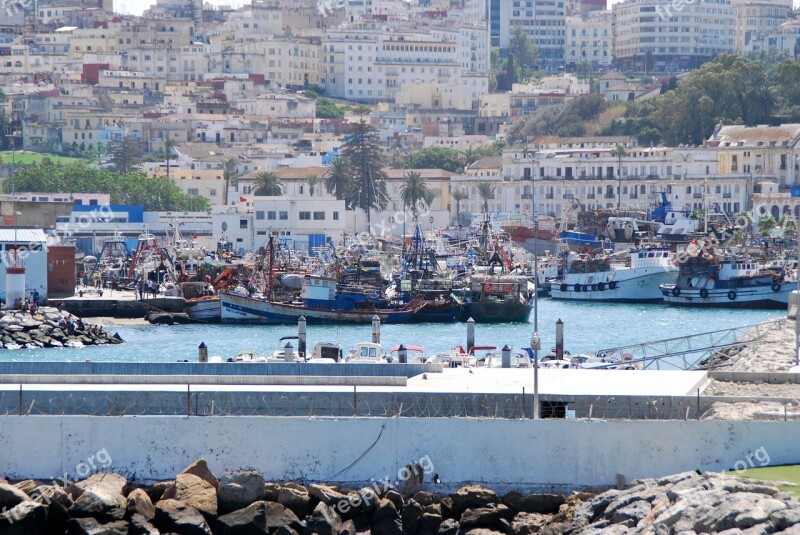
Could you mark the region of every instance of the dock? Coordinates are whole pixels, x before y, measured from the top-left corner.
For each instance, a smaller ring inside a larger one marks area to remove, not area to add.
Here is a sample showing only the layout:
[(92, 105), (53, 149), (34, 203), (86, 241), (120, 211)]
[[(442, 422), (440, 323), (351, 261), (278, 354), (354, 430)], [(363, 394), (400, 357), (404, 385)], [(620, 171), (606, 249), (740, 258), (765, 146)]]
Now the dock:
[(83, 295), (78, 294), (70, 297), (55, 299), (48, 299), (48, 306), (58, 306), (61, 302), (67, 311), (81, 318), (94, 317), (140, 318), (151, 312), (181, 313), (185, 310), (186, 301), (183, 297), (163, 296), (152, 298), (137, 299), (135, 293), (129, 290), (116, 290), (104, 289), (100, 291), (93, 288), (82, 288)]

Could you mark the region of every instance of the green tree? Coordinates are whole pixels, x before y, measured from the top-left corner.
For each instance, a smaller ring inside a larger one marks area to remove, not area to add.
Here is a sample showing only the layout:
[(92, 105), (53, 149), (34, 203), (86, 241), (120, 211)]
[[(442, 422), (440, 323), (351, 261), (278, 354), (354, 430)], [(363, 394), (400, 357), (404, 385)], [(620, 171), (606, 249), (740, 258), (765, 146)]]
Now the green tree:
[(346, 199), (351, 186), (351, 175), (347, 165), (347, 161), (341, 157), (336, 157), (329, 163), (327, 171), (324, 176), (324, 180), (326, 191), (340, 200)]
[(167, 136), (164, 141), (164, 150), (166, 161), (167, 178), (170, 178), (170, 162), (174, 151), (178, 144), (177, 140)]
[(775, 218), (770, 214), (765, 214), (761, 216), (758, 222), (759, 231), (762, 237), (769, 237), (771, 230), (777, 226), (777, 222)]
[(460, 212), (460, 202), (468, 198), (467, 193), (461, 189), (455, 189), (451, 194), (451, 196), (456, 203), (456, 221), (458, 225), (461, 225)]
[(514, 63), (522, 68), (527, 67), (534, 70), (538, 64), (538, 51), (531, 41), (527, 33), (522, 26), (515, 26), (511, 36), (508, 53), (510, 58), (514, 58)]
[(617, 209), (619, 210), (621, 206), (621, 197), (622, 193), (621, 184), (621, 164), (622, 158), (630, 155), (624, 145), (618, 143), (614, 149), (612, 150), (612, 154), (617, 157), (618, 161), (617, 174), (618, 185), (617, 192)]
[[(238, 178), (239, 174), (238, 169), (238, 160), (235, 158), (228, 158), (222, 160), (220, 164), (216, 168), (223, 170), (223, 177), (225, 184), (224, 202), (227, 203), (228, 188), (231, 186), (232, 182)], [(237, 179), (236, 187), (238, 193), (238, 181)]]
[(344, 117), (345, 113), (344, 109), (339, 107), (331, 100), (327, 98), (321, 97), (315, 101), (315, 114), (317, 118), (339, 119)]
[(495, 198), (496, 192), (496, 186), (490, 183), (484, 181), (477, 184), (477, 192), (479, 196), (483, 202), (484, 213), (488, 214), (489, 210), (488, 201)]
[(412, 169), (441, 169), (452, 172), (459, 172), (462, 168), (461, 160), (457, 151), (450, 148), (434, 145), (410, 154), (405, 158), (404, 167)]
[(310, 174), (305, 179), (309, 187), (309, 193), (312, 198), (314, 195), (316, 186), (320, 183), (320, 176), (315, 174)]
[(266, 171), (261, 171), (256, 176), (255, 186), (253, 190), (254, 195), (259, 196), (278, 196), (282, 195), (282, 184), (275, 173)]
[(436, 190), (429, 189), (422, 194), (422, 200), (430, 211), (432, 208), (433, 203), (437, 197), (438, 198), (439, 194)]
[(424, 199), (425, 194), (429, 191), (424, 179), (419, 172), (411, 171), (406, 174), (403, 182), (400, 187), (400, 197), (405, 207), (411, 208), (414, 220), (416, 221), (418, 213), (418, 203)]
[[(142, 151), (139, 142), (130, 135), (122, 122), (119, 125), (123, 131), (120, 137), (110, 142), (108, 148), (110, 155), (110, 160), (115, 170), (119, 173), (124, 175), (131, 171), (141, 159)], [(73, 151), (77, 152), (77, 144), (73, 142)]]
[(344, 144), (341, 152), (352, 174), (352, 185), (348, 192), (348, 205), (364, 210), (366, 214), (368, 230), (371, 234), (371, 209), (382, 209), (387, 206), (389, 199), (386, 187), (387, 176), (384, 170), (384, 157), (376, 129), (370, 125), (362, 118), (356, 125)]

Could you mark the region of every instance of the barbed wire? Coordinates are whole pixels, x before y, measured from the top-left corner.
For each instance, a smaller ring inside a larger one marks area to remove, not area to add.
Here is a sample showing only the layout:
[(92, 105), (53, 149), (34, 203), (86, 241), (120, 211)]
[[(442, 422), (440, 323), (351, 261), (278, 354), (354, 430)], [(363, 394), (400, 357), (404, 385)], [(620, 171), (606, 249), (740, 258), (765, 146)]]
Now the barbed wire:
[[(191, 391), (191, 386), (187, 391), (113, 392), (0, 391), (0, 415), (47, 416), (83, 415), (88, 416), (169, 416), (214, 417), (222, 416), (313, 417), (341, 418), (364, 417), (531, 419), (533, 415), (533, 396), (529, 394), (467, 394), (347, 392), (316, 393)], [(800, 420), (797, 400), (772, 398), (751, 398), (712, 396), (627, 396), (618, 398), (611, 396), (564, 396), (542, 395), (540, 399), (540, 415), (544, 418), (571, 418), (591, 420), (673, 420), (696, 419), (706, 413), (716, 402), (771, 401), (784, 405), (785, 419)]]

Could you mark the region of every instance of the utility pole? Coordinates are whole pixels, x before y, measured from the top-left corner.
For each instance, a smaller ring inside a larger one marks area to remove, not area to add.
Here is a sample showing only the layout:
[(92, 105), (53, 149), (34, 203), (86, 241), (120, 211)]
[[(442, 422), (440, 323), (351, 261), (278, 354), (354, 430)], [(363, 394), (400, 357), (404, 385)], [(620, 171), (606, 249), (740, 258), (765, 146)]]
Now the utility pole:
[(6, 136), (12, 138), (12, 161), (10, 173), (12, 184), (11, 195), (14, 199), (16, 194), (15, 179), (16, 174), (15, 163), (15, 152), (17, 141), (17, 139), (22, 137), (22, 132), (18, 130), (14, 130), (14, 126), (6, 126), (4, 130)]

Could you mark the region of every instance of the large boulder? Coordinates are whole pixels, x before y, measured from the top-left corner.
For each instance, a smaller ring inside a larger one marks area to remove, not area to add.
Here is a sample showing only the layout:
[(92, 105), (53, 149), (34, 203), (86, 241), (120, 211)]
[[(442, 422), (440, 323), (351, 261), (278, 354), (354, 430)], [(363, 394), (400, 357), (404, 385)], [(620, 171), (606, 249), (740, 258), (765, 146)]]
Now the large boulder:
[(277, 502), (285, 506), (295, 513), (298, 517), (303, 518), (311, 514), (313, 510), (311, 497), (306, 489), (297, 485), (288, 484), (281, 487), (278, 496)]
[[(215, 521), (214, 534), (219, 535), (268, 535), (269, 531), (267, 525), (266, 503), (262, 500), (254, 503), (246, 507), (230, 513), (221, 516)], [(221, 484), (221, 489), (224, 484), (224, 475)]]
[(48, 510), (46, 506), (40, 503), (32, 501), (24, 501), (9, 509), (3, 511), (0, 515), (0, 532), (4, 535), (38, 535), (47, 533)]
[(284, 527), (299, 533), (303, 531), (303, 526), (298, 517), (288, 508), (276, 502), (265, 502), (265, 511), (267, 519), (267, 526), (270, 531), (274, 531)]
[(535, 494), (523, 495), (517, 492), (512, 491), (502, 497), (502, 503), (517, 512), (548, 514), (554, 514), (558, 512), (560, 507), (565, 501), (565, 496), (558, 494)]
[(155, 508), (148, 494), (143, 489), (135, 489), (127, 495), (127, 512), (128, 516), (133, 516), (134, 514), (138, 514), (148, 521), (153, 519), (155, 515)]
[(468, 485), (459, 489), (449, 497), (453, 500), (453, 509), (458, 514), (469, 508), (481, 508), (486, 507), (491, 504), (496, 504), (501, 503), (500, 499), (495, 491), (476, 485)]
[(10, 509), (19, 504), (30, 499), (28, 494), (15, 486), (0, 482), (0, 509), (6, 508)]
[(505, 529), (505, 523), (511, 519), (514, 515), (513, 511), (504, 505), (500, 504), (495, 507), (469, 508), (461, 515), (460, 522), (461, 526), (464, 531), (468, 531), (475, 528), (490, 528)]
[(195, 509), (201, 512), (216, 517), (218, 508), (216, 488), (206, 480), (190, 473), (181, 473), (176, 478), (174, 484), (165, 491), (162, 500), (178, 500)]
[(129, 520), (129, 530), (128, 535), (159, 535), (160, 533), (158, 529), (147, 519), (138, 513), (132, 515)]
[(156, 511), (152, 524), (163, 533), (174, 533), (178, 535), (209, 535), (212, 533), (202, 514), (196, 509), (179, 500), (167, 499), (159, 501), (156, 505)]
[(120, 520), (104, 524), (99, 522), (96, 518), (86, 517), (88, 518), (72, 518), (67, 523), (67, 533), (70, 535), (129, 535), (129, 526), (128, 522)]
[(93, 475), (89, 478), (70, 487), (69, 491), (72, 496), (78, 496), (69, 509), (70, 515), (76, 517), (93, 517), (106, 521), (120, 520), (124, 518), (127, 507), (127, 501), (125, 497), (125, 490), (127, 486), (127, 478), (111, 473), (99, 473)]
[(306, 526), (304, 531), (305, 535), (338, 535), (342, 524), (342, 520), (338, 513), (331, 507), (321, 502), (320, 502), (315, 509), (307, 521)]
[(265, 493), (265, 482), (263, 476), (260, 472), (253, 470), (245, 470), (234, 472), (226, 472), (222, 477), (219, 483), (218, 496), (218, 501), (220, 512), (227, 512), (236, 511), (246, 507), (255, 502), (263, 501)]
[(537, 513), (519, 512), (514, 518), (508, 531), (508, 535), (532, 535), (540, 532), (548, 522), (548, 517), (544, 515)]
[(204, 480), (210, 484), (217, 490), (219, 487), (219, 481), (209, 468), (205, 459), (198, 459), (182, 471), (181, 473), (194, 475)]
[(421, 518), (424, 513), (423, 507), (413, 499), (410, 499), (405, 505), (401, 513), (401, 518), (404, 528), (410, 533), (415, 533), (418, 529)]
[(346, 494), (339, 492), (334, 486), (323, 484), (312, 484), (307, 487), (310, 496), (327, 505), (333, 505), (348, 497)]

